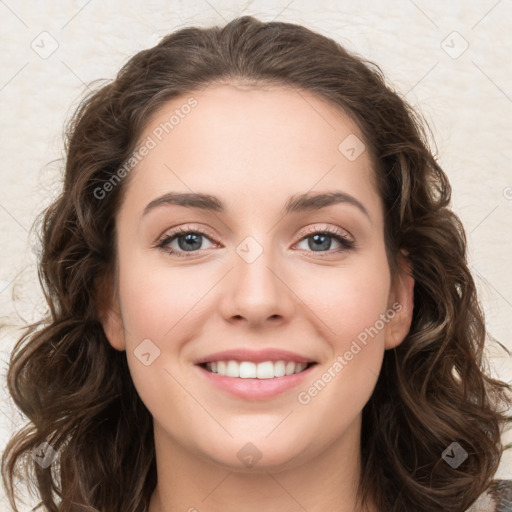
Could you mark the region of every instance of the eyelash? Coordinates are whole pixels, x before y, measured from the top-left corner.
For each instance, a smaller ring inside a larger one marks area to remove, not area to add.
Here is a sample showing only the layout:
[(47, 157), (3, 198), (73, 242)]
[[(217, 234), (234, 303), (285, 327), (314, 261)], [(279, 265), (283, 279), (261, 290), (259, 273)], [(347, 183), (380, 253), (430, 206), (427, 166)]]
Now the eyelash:
[[(156, 247), (168, 254), (186, 258), (194, 257), (192, 256), (202, 250), (188, 251), (178, 251), (169, 248), (169, 244), (176, 238), (189, 234), (197, 234), (206, 237), (211, 241), (211, 235), (200, 229), (192, 229), (188, 226), (178, 228), (168, 233), (157, 243)], [(335, 228), (326, 228), (324, 229), (312, 230), (300, 238), (297, 243), (311, 237), (316, 234), (325, 235), (335, 239), (341, 244), (342, 248), (338, 249), (334, 251), (330, 250), (326, 251), (306, 251), (309, 255), (313, 254), (316, 255), (324, 253), (329, 254), (353, 250), (356, 248), (355, 242), (346, 237), (343, 232)]]

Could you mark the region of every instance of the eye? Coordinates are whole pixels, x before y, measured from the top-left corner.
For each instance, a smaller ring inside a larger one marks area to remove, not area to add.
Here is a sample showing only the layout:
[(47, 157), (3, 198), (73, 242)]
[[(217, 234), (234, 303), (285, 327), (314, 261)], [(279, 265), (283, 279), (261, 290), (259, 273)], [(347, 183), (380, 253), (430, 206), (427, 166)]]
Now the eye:
[(189, 257), (185, 253), (192, 253), (196, 252), (200, 249), (204, 249), (202, 245), (203, 240), (210, 240), (206, 233), (197, 229), (191, 229), (187, 227), (182, 227), (176, 229), (165, 235), (157, 245), (157, 247), (167, 253), (176, 255), (180, 257)]
[[(347, 250), (351, 250), (355, 248), (355, 243), (342, 231), (335, 228), (328, 228), (321, 230), (312, 230), (307, 236), (302, 238), (299, 242), (299, 244), (306, 243), (308, 247), (303, 247), (301, 248), (311, 253), (325, 252), (330, 253), (338, 253)], [(339, 246), (338, 250), (330, 250), (332, 246), (332, 239), (334, 239)]]

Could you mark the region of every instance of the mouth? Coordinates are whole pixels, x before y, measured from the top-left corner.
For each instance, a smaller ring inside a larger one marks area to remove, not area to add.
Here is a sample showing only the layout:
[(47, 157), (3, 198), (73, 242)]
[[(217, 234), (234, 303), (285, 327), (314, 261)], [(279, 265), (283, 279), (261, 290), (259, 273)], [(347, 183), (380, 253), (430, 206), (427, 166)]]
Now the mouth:
[(233, 397), (250, 401), (271, 399), (297, 387), (311, 374), (319, 363), (310, 356), (285, 350), (278, 347), (269, 347), (252, 350), (247, 347), (241, 347), (237, 349), (229, 349), (209, 354), (195, 361), (194, 365), (199, 372), (198, 376), (201, 382)]
[(270, 360), (256, 363), (252, 361), (222, 360), (214, 361), (200, 363), (198, 366), (211, 373), (226, 377), (242, 379), (273, 379), (302, 373), (318, 363), (314, 362), (300, 362), (281, 360), (274, 361)]
[[(284, 359), (252, 361), (228, 359), (217, 359), (213, 360), (198, 362), (194, 365), (199, 371), (199, 379), (209, 387), (229, 396), (251, 402), (269, 400), (291, 391), (302, 385), (318, 364), (317, 362), (293, 361)], [(291, 396), (289, 400), (295, 400)]]

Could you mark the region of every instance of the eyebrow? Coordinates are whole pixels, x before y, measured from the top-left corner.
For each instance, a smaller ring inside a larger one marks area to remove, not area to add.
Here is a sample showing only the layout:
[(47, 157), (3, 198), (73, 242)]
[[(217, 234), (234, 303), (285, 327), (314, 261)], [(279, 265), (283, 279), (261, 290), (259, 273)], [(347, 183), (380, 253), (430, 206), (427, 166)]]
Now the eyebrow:
[[(351, 205), (357, 208), (371, 220), (370, 216), (367, 210), (361, 202), (350, 194), (340, 191), (332, 191), (334, 192), (312, 194), (308, 193), (291, 196), (287, 201), (281, 213), (285, 214), (298, 213), (320, 209), (333, 205), (343, 203)], [(197, 208), (203, 210), (221, 213), (225, 213), (226, 209), (223, 203), (216, 197), (212, 195), (203, 193), (183, 193), (169, 192), (151, 201), (144, 209), (143, 216), (159, 206), (168, 205), (176, 205), (191, 208)]]

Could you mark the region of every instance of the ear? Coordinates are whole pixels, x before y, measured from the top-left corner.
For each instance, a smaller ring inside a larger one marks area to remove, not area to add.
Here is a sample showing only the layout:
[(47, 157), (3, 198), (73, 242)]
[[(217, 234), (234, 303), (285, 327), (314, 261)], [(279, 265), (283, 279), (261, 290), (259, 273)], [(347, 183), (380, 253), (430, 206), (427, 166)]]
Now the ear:
[(406, 252), (402, 250), (398, 256), (398, 271), (393, 280), (390, 295), (389, 312), (394, 311), (394, 315), (389, 322), (386, 330), (385, 349), (396, 348), (405, 338), (409, 332), (412, 321), (414, 302), (414, 280), (412, 276), (412, 269)]
[(104, 276), (99, 279), (97, 286), (97, 301), (99, 318), (106, 336), (109, 342), (114, 349), (121, 351), (126, 350), (125, 336), (123, 322), (120, 310), (119, 300), (112, 280)]

